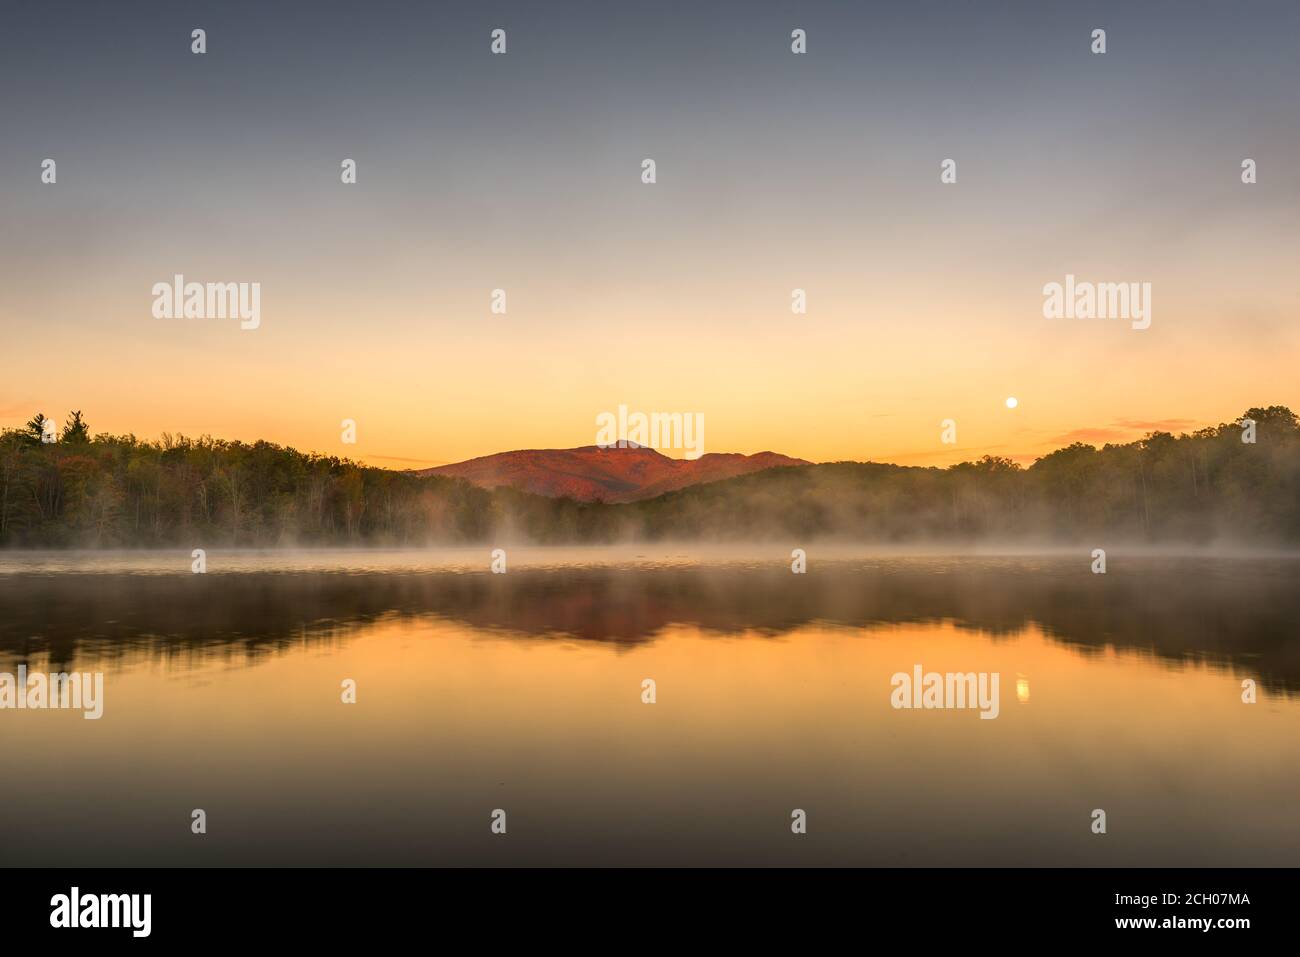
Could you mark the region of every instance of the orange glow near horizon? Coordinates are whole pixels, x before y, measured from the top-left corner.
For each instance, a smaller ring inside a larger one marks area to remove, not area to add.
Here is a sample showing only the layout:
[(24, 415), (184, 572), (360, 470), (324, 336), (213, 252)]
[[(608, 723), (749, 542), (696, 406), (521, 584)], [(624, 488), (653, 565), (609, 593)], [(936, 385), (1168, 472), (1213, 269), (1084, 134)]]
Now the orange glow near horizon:
[[(389, 468), (422, 468), (515, 449), (594, 445), (597, 415), (625, 404), (634, 411), (703, 413), (705, 452), (777, 452), (817, 462), (847, 460), (942, 466), (991, 454), (1025, 463), (1077, 440), (1095, 445), (1136, 440), (1154, 429), (1178, 433), (1236, 419), (1247, 408), (1278, 403), (1300, 408), (1289, 332), (1274, 328), (1268, 341), (1233, 337), (1230, 323), (1202, 316), (1197, 323), (1157, 312), (1151, 330), (1133, 331), (1124, 323), (1045, 321), (1024, 304), (1016, 321), (986, 315), (962, 320), (982, 333), (965, 336), (940, 303), (931, 319), (904, 321), (902, 302), (869, 319), (828, 301), (807, 316), (783, 315), (780, 289), (773, 288), (774, 306), (750, 319), (719, 313), (711, 323), (629, 317), (604, 329), (595, 309), (561, 324), (555, 307), (530, 311), (521, 289), (508, 316), (468, 315), (458, 320), (392, 319), (378, 336), (350, 327), (340, 315), (307, 323), (265, 310), (261, 329), (244, 332), (216, 321), (170, 321), (125, 314), (86, 333), (78, 351), (54, 362), (11, 363), (0, 393), (0, 428), (18, 427), (38, 411), (61, 422), (71, 409), (81, 409), (94, 431), (156, 439), (165, 433), (276, 443)], [(357, 421), (357, 444), (341, 442), (343, 419)], [(956, 443), (941, 443), (943, 420), (956, 421)]]

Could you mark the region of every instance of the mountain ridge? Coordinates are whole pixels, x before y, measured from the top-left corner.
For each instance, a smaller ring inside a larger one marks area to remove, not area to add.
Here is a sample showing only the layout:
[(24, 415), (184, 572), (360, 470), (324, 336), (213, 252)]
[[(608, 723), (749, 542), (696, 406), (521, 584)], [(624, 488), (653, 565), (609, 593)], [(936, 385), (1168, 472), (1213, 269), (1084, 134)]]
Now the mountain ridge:
[(585, 446), (568, 449), (526, 449), (495, 453), (457, 463), (410, 471), (417, 476), (443, 476), (463, 479), (481, 488), (490, 489), (505, 486), (550, 498), (570, 498), (576, 501), (618, 503), (638, 501), (697, 484), (731, 478), (771, 468), (806, 465), (813, 463), (770, 451), (754, 453), (707, 453), (695, 459), (674, 459), (648, 447), (630, 443), (625, 446)]

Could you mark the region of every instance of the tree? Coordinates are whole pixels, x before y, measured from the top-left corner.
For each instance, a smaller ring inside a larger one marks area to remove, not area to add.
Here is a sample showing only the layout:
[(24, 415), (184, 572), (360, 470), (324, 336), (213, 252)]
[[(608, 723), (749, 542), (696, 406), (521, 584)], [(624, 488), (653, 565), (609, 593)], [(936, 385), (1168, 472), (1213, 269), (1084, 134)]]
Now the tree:
[(48, 419), (42, 414), (38, 412), (33, 418), (26, 423), (25, 428), (25, 435), (29, 440), (38, 444), (42, 442), (47, 428)]
[(83, 421), (81, 411), (77, 410), (70, 414), (63, 428), (61, 436), (62, 441), (81, 444), (88, 443), (91, 438), (87, 424)]

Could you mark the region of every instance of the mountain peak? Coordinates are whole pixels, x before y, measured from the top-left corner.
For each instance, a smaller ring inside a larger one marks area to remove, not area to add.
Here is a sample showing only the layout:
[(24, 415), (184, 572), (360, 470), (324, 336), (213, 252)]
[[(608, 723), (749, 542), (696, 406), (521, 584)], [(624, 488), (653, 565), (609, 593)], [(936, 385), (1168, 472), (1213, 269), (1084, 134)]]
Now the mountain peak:
[(557, 451), (582, 451), (586, 450), (609, 451), (623, 451), (632, 450), (648, 452), (664, 457), (660, 452), (648, 446), (641, 445), (630, 440), (619, 440), (621, 441), (608, 445), (597, 445), (582, 447), (578, 449), (568, 450), (554, 450)]

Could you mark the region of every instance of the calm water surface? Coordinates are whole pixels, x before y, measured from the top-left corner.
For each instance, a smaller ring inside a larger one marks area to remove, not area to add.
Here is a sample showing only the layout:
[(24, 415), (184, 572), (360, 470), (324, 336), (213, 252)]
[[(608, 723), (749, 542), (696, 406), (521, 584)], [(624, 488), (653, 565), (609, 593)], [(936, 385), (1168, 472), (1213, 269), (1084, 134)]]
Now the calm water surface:
[[(0, 711), (0, 864), (69, 865), (382, 864), (1300, 865), (1300, 560), (1110, 555), (1108, 575), (1093, 575), (1080, 555), (959, 556), (812, 551), (807, 575), (791, 575), (786, 549), (511, 551), (508, 574), (489, 575), (487, 551), (208, 553), (208, 574), (191, 575), (189, 553), (0, 553), (0, 671), (104, 671), (104, 718), (59, 711)], [(890, 676), (920, 664), (926, 671), (999, 672), (1001, 697), (996, 721), (967, 710), (900, 711), (890, 707)], [(207, 810), (208, 834), (190, 833), (190, 809)], [(507, 810), (508, 834), (489, 833), (492, 809)], [(1108, 834), (1090, 833), (1091, 809), (1107, 810)], [(790, 834), (793, 808), (808, 812), (808, 834)], [(357, 704), (340, 703), (340, 683), (357, 681)], [(1242, 679), (1257, 682), (1258, 704), (1242, 704)], [(642, 679), (657, 682), (657, 703), (641, 703)]]

